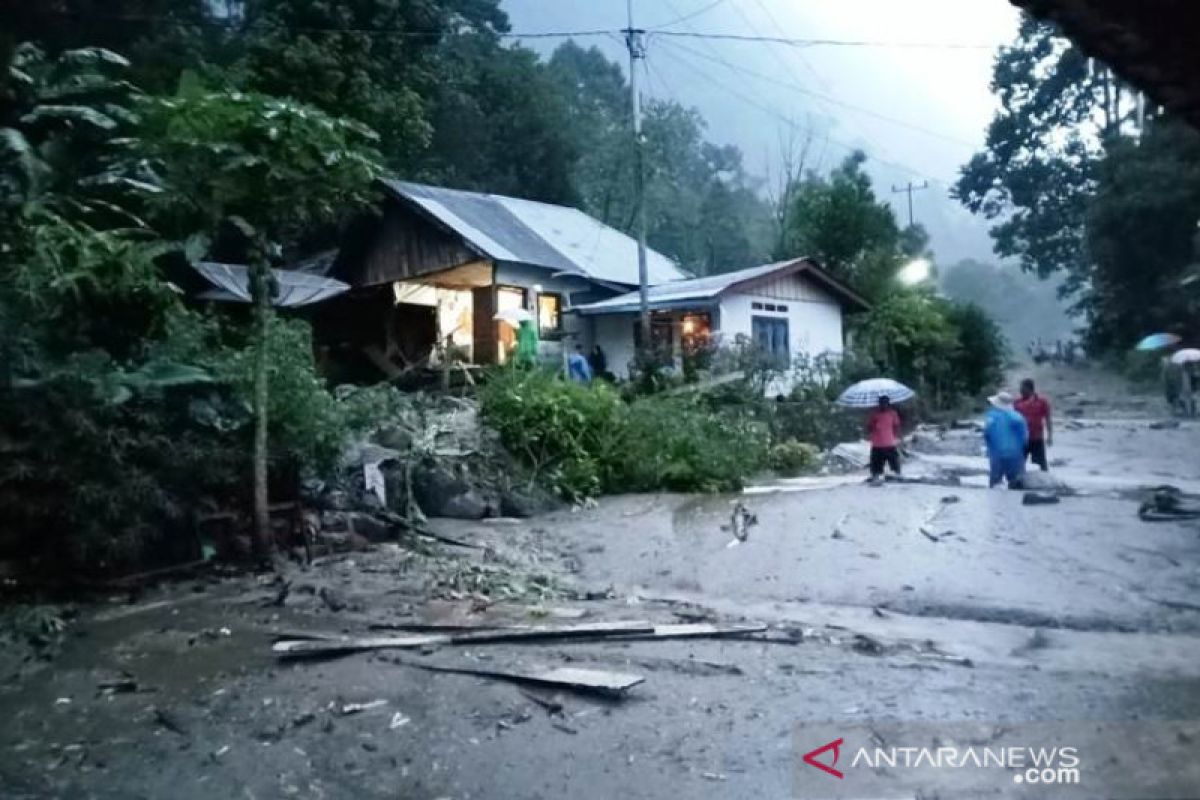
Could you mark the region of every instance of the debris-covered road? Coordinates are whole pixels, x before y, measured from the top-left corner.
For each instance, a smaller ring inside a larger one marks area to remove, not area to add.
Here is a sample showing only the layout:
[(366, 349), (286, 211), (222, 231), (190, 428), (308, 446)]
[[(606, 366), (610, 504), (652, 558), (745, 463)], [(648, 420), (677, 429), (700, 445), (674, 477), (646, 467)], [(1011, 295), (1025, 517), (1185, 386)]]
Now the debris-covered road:
[[(959, 477), (960, 486), (907, 483), (874, 488), (839, 478), (768, 486), (741, 497), (628, 496), (520, 522), (438, 523), (439, 531), (489, 548), (391, 546), (331, 559), (289, 577), (287, 588), (248, 577), (205, 578), (77, 609), (58, 643), (30, 662), (15, 645), (0, 655), (0, 795), (7, 797), (194, 798), (790, 797), (796, 760), (790, 734), (797, 722), (819, 720), (1067, 720), (1200, 717), (1200, 532), (1196, 521), (1142, 522), (1134, 484), (1200, 484), (1200, 424), (1155, 429), (1152, 400), (1105, 401), (1119, 390), (1084, 372), (1041, 375), (1059, 413), (1054, 475), (1083, 492), (1049, 505), (1023, 505), (1020, 493), (979, 489), (972, 477), (982, 467), (970, 429), (918, 443), (926, 456), (910, 462), (912, 474)], [(270, 650), (275, 637), (332, 636), (434, 637), (422, 646), (369, 650), (329, 660), (280, 661)], [(593, 640), (450, 641), (452, 628), (481, 625), (585, 626), (604, 635)], [(625, 620), (651, 627), (697, 623), (766, 625), (764, 632), (721, 638), (673, 638), (597, 624)], [(443, 670), (542, 675), (566, 667), (571, 681), (642, 679), (630, 688), (600, 693)], [(734, 523), (739, 500), (756, 522)]]

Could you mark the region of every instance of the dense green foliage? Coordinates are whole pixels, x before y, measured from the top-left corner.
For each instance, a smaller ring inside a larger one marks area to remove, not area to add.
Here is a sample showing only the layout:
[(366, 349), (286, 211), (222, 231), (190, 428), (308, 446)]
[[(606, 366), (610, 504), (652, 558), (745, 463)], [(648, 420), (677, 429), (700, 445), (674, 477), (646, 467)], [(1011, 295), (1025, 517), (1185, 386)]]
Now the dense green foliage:
[[(185, 309), (163, 270), (186, 257), (204, 257), (231, 228), (241, 252), (297, 252), (316, 228), (331, 226), (366, 201), (377, 170), (370, 130), (295, 103), (257, 95), (206, 91), (194, 83), (170, 98), (145, 96), (124, 80), (128, 62), (103, 50), (68, 51), (51, 60), (34, 47), (17, 47), (9, 72), (14, 101), (0, 131), (4, 157), (0, 164), (0, 321), (3, 325), (2, 437), (10, 454), (0, 475), (6, 553), (58, 553), (57, 568), (111, 569), (146, 558), (187, 555), (189, 514), (205, 503), (242, 505), (248, 462), (248, 398), (254, 337), (232, 318), (223, 324)], [(266, 339), (272, 395), (273, 462), (288, 472), (329, 465), (339, 451), (347, 423), (315, 371), (307, 324), (276, 321)]]
[(505, 369), (495, 372), (480, 393), (484, 420), (498, 431), (505, 446), (564, 497), (575, 500), (605, 493), (667, 489), (682, 491), (718, 491), (738, 488), (747, 477), (765, 464), (769, 436), (766, 426), (741, 414), (713, 409), (696, 398), (653, 396), (625, 402), (614, 389), (601, 382), (585, 385), (567, 381), (552, 374)]

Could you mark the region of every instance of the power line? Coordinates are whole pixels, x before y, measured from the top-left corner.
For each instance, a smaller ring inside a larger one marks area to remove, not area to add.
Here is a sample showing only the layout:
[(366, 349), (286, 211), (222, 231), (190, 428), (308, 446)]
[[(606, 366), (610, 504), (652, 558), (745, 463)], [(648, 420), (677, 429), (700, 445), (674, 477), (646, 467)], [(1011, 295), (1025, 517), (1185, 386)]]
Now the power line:
[[(802, 64), (815, 77), (817, 84), (825, 91), (827, 92), (831, 89), (827, 82), (808, 61), (798, 49), (796, 54)], [(764, 14), (775, 29), (782, 37), (786, 36), (785, 32), (779, 22), (762, 0), (754, 0), (756, 4)], [(759, 33), (754, 27), (748, 18), (747, 21), (755, 34)], [(739, 8), (739, 14), (743, 13)], [(776, 52), (772, 47), (772, 52)]]
[(650, 30), (655, 31), (688, 21), (702, 15), (727, 1), (725, 0), (716, 0), (696, 11), (686, 14), (661, 25), (652, 27)]
[[(785, 116), (770, 106), (764, 104), (743, 92), (720, 81), (704, 70), (691, 63), (675, 52), (671, 52), (671, 56), (680, 64), (696, 73), (709, 83), (740, 99), (747, 104), (778, 120), (785, 125), (801, 133), (812, 133), (811, 129), (800, 125), (792, 119)], [(861, 151), (867, 154), (873, 161), (919, 178), (926, 178), (924, 174), (908, 165), (882, 158), (869, 152), (865, 148), (825, 136), (824, 140), (850, 152)], [(944, 185), (950, 182), (936, 178), (927, 178), (931, 182)]]
[(996, 50), (996, 44), (980, 43), (927, 42), (909, 42), (874, 40), (850, 40), (819, 38), (812, 39), (721, 33), (656, 30), (653, 35), (660, 36), (765, 43), (775, 43), (798, 47), (834, 46), (845, 47), (869, 47), (909, 49), (954, 50)]
[(705, 59), (722, 65), (730, 69), (825, 101), (834, 105), (854, 111), (937, 138), (969, 148), (973, 151), (977, 148), (976, 144), (923, 126), (877, 112), (871, 109), (846, 102), (833, 97), (802, 88), (794, 83), (784, 81), (754, 70), (736, 65), (728, 61), (707, 56), (699, 51), (677, 42), (669, 42), (672, 46), (685, 51), (696, 57)]

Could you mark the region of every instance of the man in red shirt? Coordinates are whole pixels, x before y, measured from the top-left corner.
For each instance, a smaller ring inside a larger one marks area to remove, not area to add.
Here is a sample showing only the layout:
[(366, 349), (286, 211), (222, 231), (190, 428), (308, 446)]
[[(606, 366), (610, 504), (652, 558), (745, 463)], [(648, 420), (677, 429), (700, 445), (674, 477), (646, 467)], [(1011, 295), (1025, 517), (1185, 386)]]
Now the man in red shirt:
[(1026, 456), (1039, 466), (1042, 471), (1048, 471), (1048, 465), (1046, 448), (1053, 445), (1053, 429), (1050, 402), (1036, 393), (1034, 381), (1027, 378), (1022, 381), (1020, 387), (1020, 397), (1014, 404), (1014, 408), (1026, 418), (1029, 434)]
[(901, 432), (901, 421), (898, 413), (891, 405), (889, 396), (881, 396), (876, 407), (867, 418), (866, 431), (871, 444), (870, 457), (870, 472), (872, 481), (878, 482), (882, 477), (886, 463), (897, 476), (901, 473), (900, 459), (898, 448)]

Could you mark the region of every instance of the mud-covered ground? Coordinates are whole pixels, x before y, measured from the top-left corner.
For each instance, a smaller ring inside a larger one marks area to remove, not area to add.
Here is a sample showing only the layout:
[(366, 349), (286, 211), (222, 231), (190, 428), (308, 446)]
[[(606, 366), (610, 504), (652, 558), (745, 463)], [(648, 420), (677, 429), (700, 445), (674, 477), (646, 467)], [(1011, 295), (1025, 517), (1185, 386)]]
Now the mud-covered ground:
[[(1136, 516), (1138, 485), (1200, 485), (1200, 424), (1151, 430), (1160, 405), (1095, 372), (1046, 370), (1038, 375), (1059, 410), (1054, 476), (1081, 491), (1056, 505), (1024, 506), (1019, 493), (979, 488), (977, 443), (968, 429), (928, 439), (906, 469), (916, 476), (959, 476), (960, 486), (905, 483), (873, 488), (840, 476), (759, 486), (741, 498), (655, 495), (609, 498), (593, 508), (517, 522), (439, 524), (440, 532), (490, 546), (486, 551), (398, 546), (340, 557), (294, 575), (281, 604), (279, 585), (247, 576), (207, 577), (66, 609), (66, 630), (38, 651), (18, 642), (0, 651), (0, 796), (7, 798), (611, 798), (792, 796), (796, 760), (790, 732), (798, 722), (817, 720), (1056, 720), (1200, 718), (1200, 526), (1193, 522), (1142, 523)], [(481, 645), (355, 655), (323, 662), (276, 663), (269, 651), (274, 634), (290, 631), (365, 633), (372, 624), (578, 621), (583, 620), (747, 620), (770, 625), (765, 637), (749, 639)], [(638, 673), (646, 680), (618, 702), (562, 693), (562, 712), (553, 714), (517, 685), (496, 679), (425, 671), (422, 664), (496, 669), (572, 665)], [(759, 518), (746, 542), (731, 547), (726, 522), (739, 498)], [(346, 706), (385, 701), (357, 713)]]

